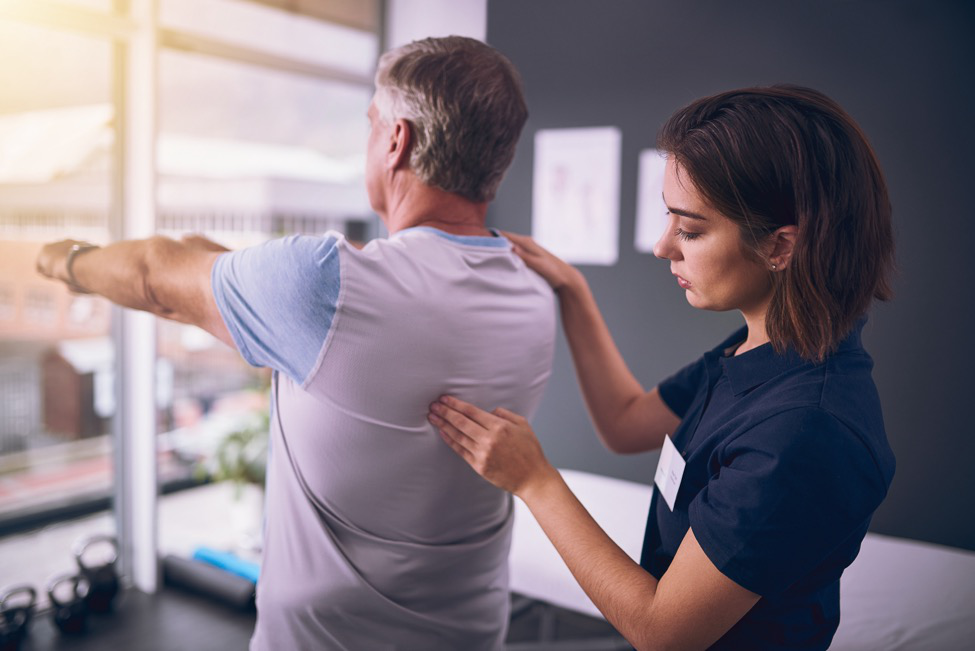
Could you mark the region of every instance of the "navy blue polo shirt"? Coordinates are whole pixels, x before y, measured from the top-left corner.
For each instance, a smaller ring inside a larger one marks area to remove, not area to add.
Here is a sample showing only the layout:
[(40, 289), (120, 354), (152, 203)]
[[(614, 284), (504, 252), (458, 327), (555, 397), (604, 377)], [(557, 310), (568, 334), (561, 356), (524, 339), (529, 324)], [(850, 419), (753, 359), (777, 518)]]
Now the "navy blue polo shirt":
[(683, 420), (671, 438), (687, 463), (672, 513), (655, 490), (650, 509), (641, 565), (659, 579), (665, 573), (690, 526), (707, 556), (724, 575), (763, 598), (712, 648), (721, 649), (827, 649), (839, 622), (839, 577), (856, 556), (872, 515), (885, 496), (894, 472), (894, 458), (886, 438), (879, 398), (871, 374), (873, 362), (861, 345), (862, 319), (834, 353), (821, 363), (806, 362), (792, 349), (778, 355), (769, 343), (737, 356), (728, 356), (747, 336), (744, 327), (701, 358), (658, 385), (660, 394), (666, 405)]

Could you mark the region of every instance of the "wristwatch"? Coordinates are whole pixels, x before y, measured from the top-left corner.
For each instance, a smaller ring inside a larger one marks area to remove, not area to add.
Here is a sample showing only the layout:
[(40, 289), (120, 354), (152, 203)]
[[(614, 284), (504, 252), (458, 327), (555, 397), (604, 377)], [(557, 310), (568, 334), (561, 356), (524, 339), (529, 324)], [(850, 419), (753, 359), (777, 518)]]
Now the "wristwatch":
[(67, 277), (66, 284), (72, 292), (82, 294), (91, 294), (92, 292), (82, 287), (78, 282), (73, 271), (73, 262), (78, 255), (91, 250), (100, 248), (99, 246), (91, 243), (84, 242), (74, 244), (69, 250), (66, 261), (66, 269)]

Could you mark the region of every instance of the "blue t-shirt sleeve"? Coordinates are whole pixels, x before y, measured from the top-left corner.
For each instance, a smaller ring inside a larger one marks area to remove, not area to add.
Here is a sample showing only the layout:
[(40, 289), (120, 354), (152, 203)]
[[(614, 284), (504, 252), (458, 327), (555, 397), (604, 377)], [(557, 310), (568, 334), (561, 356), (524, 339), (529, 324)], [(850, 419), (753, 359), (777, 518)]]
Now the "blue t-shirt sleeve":
[(705, 361), (703, 357), (697, 361), (690, 364), (660, 383), (657, 388), (660, 396), (664, 403), (674, 414), (683, 419), (695, 398), (702, 393), (702, 382), (707, 382), (707, 373)]
[(316, 237), (295, 235), (219, 256), (213, 268), (211, 282), (218, 309), (241, 355), (251, 365), (269, 367), (284, 373), (302, 385), (315, 365), (334, 318), (340, 294), (340, 260), (336, 236)]
[(852, 534), (865, 529), (870, 517), (885, 496), (887, 486), (869, 450), (848, 427), (823, 409), (809, 407), (784, 412), (764, 421), (733, 441), (718, 453), (718, 466), (706, 486), (689, 505), (690, 526), (705, 553), (721, 572), (746, 589), (764, 596), (780, 594), (849, 541)]

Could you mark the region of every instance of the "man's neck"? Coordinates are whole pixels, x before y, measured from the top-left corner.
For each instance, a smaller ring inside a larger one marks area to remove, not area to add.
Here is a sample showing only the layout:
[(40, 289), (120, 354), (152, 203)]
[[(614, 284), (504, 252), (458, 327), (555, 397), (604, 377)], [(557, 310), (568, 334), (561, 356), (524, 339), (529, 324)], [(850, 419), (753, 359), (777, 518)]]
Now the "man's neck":
[(402, 230), (418, 226), (432, 227), (454, 235), (483, 236), (492, 235), (485, 225), (487, 203), (477, 203), (455, 194), (446, 192), (417, 182), (390, 201), (385, 221), (390, 235)]

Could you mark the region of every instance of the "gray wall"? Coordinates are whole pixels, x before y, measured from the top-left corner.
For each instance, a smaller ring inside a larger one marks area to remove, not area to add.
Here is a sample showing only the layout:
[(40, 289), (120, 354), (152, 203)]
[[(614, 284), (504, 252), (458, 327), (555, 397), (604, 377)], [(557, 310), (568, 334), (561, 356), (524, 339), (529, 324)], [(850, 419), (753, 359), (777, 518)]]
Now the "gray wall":
[[(622, 129), (621, 256), (615, 267), (582, 267), (618, 344), (635, 374), (648, 388), (716, 343), (741, 322), (737, 313), (705, 313), (689, 307), (664, 262), (633, 250), (638, 151), (652, 146), (657, 129), (673, 110), (705, 94), (748, 85), (789, 82), (813, 86), (834, 97), (857, 119), (873, 142), (886, 172), (895, 210), (899, 269), (894, 302), (876, 307), (865, 331), (866, 345), (876, 360), (875, 377), (882, 397), (889, 437), (899, 465), (889, 496), (874, 518), (874, 531), (975, 549), (975, 425), (967, 412), (972, 396), (963, 364), (972, 359), (975, 319), (971, 247), (975, 240), (971, 192), (975, 177), (975, 73), (974, 3), (943, 0), (726, 1), (722, 0), (489, 0), (488, 41), (510, 56), (523, 73), (531, 116), (514, 163), (488, 216), (493, 226), (529, 233), (533, 134), (540, 128), (615, 125)], [(565, 342), (560, 340), (554, 374), (535, 424), (549, 458), (560, 467), (584, 469), (650, 483), (656, 456), (615, 457), (597, 443), (579, 393)]]

